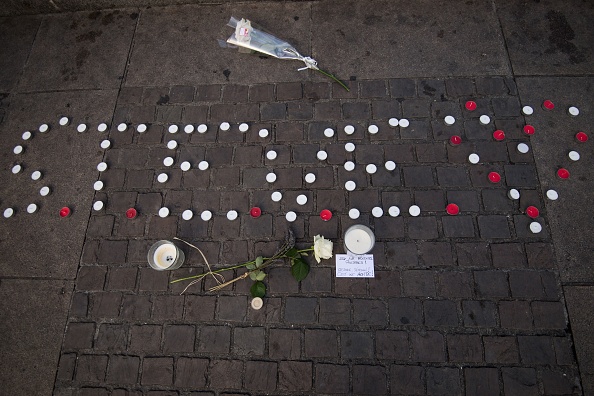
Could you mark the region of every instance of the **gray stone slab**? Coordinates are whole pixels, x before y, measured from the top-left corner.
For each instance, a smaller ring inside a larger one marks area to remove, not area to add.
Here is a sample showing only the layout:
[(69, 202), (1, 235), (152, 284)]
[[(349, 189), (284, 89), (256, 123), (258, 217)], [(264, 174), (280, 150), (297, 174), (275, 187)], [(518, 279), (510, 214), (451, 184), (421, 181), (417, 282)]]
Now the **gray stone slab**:
[(594, 301), (594, 286), (565, 286), (564, 292), (577, 356), (581, 377), (584, 395), (589, 395), (594, 394), (594, 333), (591, 331), (594, 326), (594, 317), (592, 313), (592, 301)]
[(302, 53), (306, 55), (310, 52), (310, 3), (266, 3), (231, 4), (218, 6), (201, 6), (193, 5), (150, 9), (143, 11), (135, 37), (133, 50), (125, 84), (129, 86), (152, 85), (194, 85), (229, 82), (245, 84), (263, 82), (298, 81), (308, 79), (308, 73), (296, 71), (303, 63), (296, 61), (285, 61), (273, 58), (262, 59), (258, 55), (241, 53), (236, 49), (220, 48), (217, 39), (226, 40), (233, 32), (232, 28), (226, 26), (231, 16), (247, 18), (262, 26), (275, 35), (294, 45)]
[(72, 282), (59, 280), (3, 279), (0, 284), (0, 347), (2, 354), (0, 365), (0, 386), (4, 395), (52, 395), (56, 371), (72, 290)]
[[(535, 110), (534, 115), (526, 118), (526, 122), (534, 126), (537, 132), (530, 138), (543, 195), (548, 188), (556, 189), (560, 198), (556, 201), (546, 200), (546, 212), (545, 217), (551, 229), (562, 281), (567, 282), (594, 282), (594, 273), (592, 269), (592, 248), (591, 231), (594, 227), (594, 220), (592, 216), (591, 199), (594, 183), (591, 176), (594, 165), (594, 159), (591, 155), (591, 139), (586, 143), (578, 143), (574, 136), (579, 131), (589, 132), (594, 122), (594, 106), (591, 100), (594, 87), (594, 78), (548, 77), (550, 78), (517, 78), (522, 105), (531, 105)], [(556, 172), (559, 167), (565, 167), (571, 172), (570, 180), (562, 180), (556, 177)], [(544, 99), (551, 99), (557, 107), (551, 113), (540, 109)], [(578, 117), (570, 117), (567, 113), (567, 109), (570, 105), (577, 106), (581, 112)], [(567, 154), (572, 150), (577, 150), (581, 155), (581, 159), (575, 163), (570, 161)]]
[(11, 17), (9, 18), (0, 18), (0, 50), (0, 92), (10, 92), (12, 88), (16, 85), (22, 73), (24, 65), (31, 50), (32, 45), (41, 21), (41, 17)]
[(19, 92), (78, 89), (118, 88), (123, 77), (127, 59), (138, 14), (136, 10), (122, 10), (70, 13), (45, 16), (42, 21), (28, 61), (25, 67), (19, 88)]
[[(4, 219), (0, 227), (0, 252), (11, 252), (12, 259), (0, 261), (0, 276), (32, 277), (72, 279), (76, 274), (94, 194), (93, 184), (98, 178), (96, 166), (104, 156), (99, 144), (104, 137), (95, 128), (100, 121), (110, 120), (114, 109), (117, 90), (105, 91), (85, 91), (13, 95), (6, 122), (0, 126), (0, 150), (5, 154), (0, 157), (0, 208), (15, 207), (17, 212), (12, 218)], [(68, 127), (59, 127), (57, 121), (60, 114), (73, 116), (73, 123)], [(73, 211), (71, 217), (63, 219), (58, 216), (60, 208), (68, 205)], [(44, 134), (35, 131), (43, 121), (52, 124), (50, 131)], [(91, 131), (79, 134), (76, 130), (77, 123), (86, 121)], [(24, 153), (18, 156), (12, 153), (13, 147), (20, 142), (26, 147)], [(52, 194), (44, 198), (39, 195), (39, 189), (45, 185), (51, 186)], [(25, 143), (20, 136), (24, 130), (33, 130), (33, 138)], [(14, 163), (20, 163), (25, 169), (15, 176), (10, 170)], [(26, 209), (30, 203), (36, 203), (40, 209), (34, 214), (27, 214)], [(31, 173), (39, 169), (43, 174), (43, 179), (32, 182)]]
[(362, 2), (358, 1), (325, 1), (314, 3), (313, 10), (312, 42), (313, 56), (322, 68), (328, 69), (344, 79), (354, 76), (360, 79), (405, 77), (509, 74), (508, 61), (498, 20), (490, 1), (460, 2), (422, 0), (404, 3), (389, 1)]
[(501, 21), (514, 74), (519, 75), (546, 75), (591, 74), (594, 69), (594, 30), (591, 23), (594, 18), (594, 3), (587, 1), (576, 0), (564, 1), (547, 0), (528, 2), (518, 2), (502, 0), (495, 0), (497, 11)]

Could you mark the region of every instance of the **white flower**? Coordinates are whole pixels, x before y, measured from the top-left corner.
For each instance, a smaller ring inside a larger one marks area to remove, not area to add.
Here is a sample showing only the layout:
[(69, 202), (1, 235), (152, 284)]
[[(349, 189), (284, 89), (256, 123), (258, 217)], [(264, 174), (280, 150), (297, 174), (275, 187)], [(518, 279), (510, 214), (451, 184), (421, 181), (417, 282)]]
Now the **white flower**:
[(313, 247), (314, 251), (314, 255), (317, 262), (320, 263), (321, 259), (330, 259), (332, 256), (333, 245), (332, 241), (325, 239), (323, 236), (317, 235), (314, 238), (314, 245)]

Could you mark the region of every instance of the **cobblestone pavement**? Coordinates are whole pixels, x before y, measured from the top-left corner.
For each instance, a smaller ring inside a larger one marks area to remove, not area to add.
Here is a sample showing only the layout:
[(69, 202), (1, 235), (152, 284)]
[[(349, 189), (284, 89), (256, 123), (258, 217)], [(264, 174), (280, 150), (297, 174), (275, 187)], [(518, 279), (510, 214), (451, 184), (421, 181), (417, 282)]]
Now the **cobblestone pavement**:
[[(229, 70), (208, 79), (200, 58), (200, 78), (192, 80), (190, 59), (169, 58), (172, 65), (160, 74), (148, 67), (168, 53), (195, 44), (194, 34), (175, 40), (191, 18), (188, 10), (204, 9), (203, 20), (228, 11), (227, 6), (166, 8), (24, 17), (19, 24), (8, 18), (0, 20), (0, 37), (6, 37), (14, 56), (0, 75), (0, 149), (9, 154), (2, 157), (0, 208), (16, 207), (15, 215), (0, 222), (0, 248), (15, 258), (0, 264), (0, 347), (6, 354), (0, 385), (14, 394), (52, 394), (57, 396), (385, 394), (400, 395), (592, 395), (591, 337), (589, 333), (592, 272), (589, 267), (591, 210), (580, 211), (590, 194), (591, 141), (577, 144), (573, 134), (593, 124), (591, 49), (563, 47), (568, 52), (554, 52), (547, 76), (539, 76), (516, 32), (517, 7), (504, 2), (495, 13), (471, 21), (471, 26), (486, 25), (477, 37), (497, 43), (477, 65), (448, 65), (449, 75), (436, 62), (418, 66), (427, 76), (394, 70), (384, 54), (376, 69), (350, 65), (360, 74), (349, 79), (350, 93), (323, 79), (300, 74), (283, 79), (283, 72), (238, 73), (244, 81), (229, 80)], [(334, 260), (310, 261), (311, 271), (303, 282), (295, 282), (285, 261), (269, 268), (263, 309), (252, 310), (249, 278), (215, 293), (206, 291), (216, 284), (212, 278), (191, 287), (171, 281), (208, 271), (200, 254), (180, 243), (186, 259), (182, 269), (156, 272), (147, 265), (147, 251), (155, 241), (178, 237), (199, 246), (214, 269), (275, 253), (290, 229), (303, 249), (319, 234), (334, 241), (334, 253), (343, 253), (343, 233), (353, 224), (367, 224), (376, 234), (374, 279), (336, 279)], [(321, 2), (272, 5), (291, 10), (294, 22), (335, 3)], [(417, 30), (416, 5), (401, 15), (404, 35)], [(539, 208), (542, 232), (534, 234), (529, 228), (528, 205)], [(161, 44), (148, 36), (175, 21), (182, 21)], [(71, 58), (43, 57), (55, 42), (63, 43)], [(391, 29), (385, 21), (367, 18), (364, 24), (373, 32)], [(547, 18), (557, 30), (567, 29), (561, 16), (552, 12)], [(553, 177), (561, 165), (571, 170), (570, 181)], [(479, 45), (475, 42), (455, 55), (470, 58)], [(207, 124), (207, 132), (183, 132), (187, 125)], [(567, 159), (569, 149), (579, 150), (583, 159), (573, 164)], [(444, 210), (450, 202), (458, 205), (461, 213), (452, 217)], [(51, 186), (51, 196), (41, 199), (37, 192), (42, 185)], [(29, 174), (39, 168), (43, 179), (30, 185)], [(74, 211), (63, 220), (56, 214), (66, 204)], [(570, 104), (581, 108), (579, 118), (565, 114)], [(409, 120), (410, 126), (390, 126), (390, 118)], [(553, 112), (540, 108), (544, 98), (556, 103)], [(548, 200), (546, 190), (559, 190), (560, 201)], [(26, 147), (20, 158), (11, 153), (16, 143)], [(508, 199), (509, 188), (519, 189), (520, 200)], [(333, 212), (330, 222), (319, 218), (323, 208)], [(37, 131), (42, 121), (52, 124), (48, 134)], [(40, 205), (37, 214), (25, 213), (30, 202)], [(14, 176), (9, 169), (19, 162), (25, 171)], [(248, 215), (254, 205), (263, 209), (258, 219)], [(408, 207), (419, 205), (421, 216), (409, 216)], [(138, 209), (138, 217), (129, 220), (125, 213), (131, 207)], [(57, 125), (61, 115), (72, 117), (69, 126)], [(460, 146), (448, 144), (452, 134), (463, 138)], [(493, 139), (495, 129), (506, 132), (503, 142)], [(525, 104), (534, 107), (534, 116), (521, 114)], [(191, 209), (195, 217), (183, 221), (181, 212)], [(542, 14), (555, 7), (548, 4), (535, 6)], [(34, 133), (30, 142), (20, 139), (26, 129)], [(236, 221), (226, 219), (230, 209), (240, 213)], [(308, 172), (317, 176), (313, 185), (303, 180)], [(348, 216), (353, 207), (362, 213), (355, 221)], [(82, 121), (90, 128), (84, 134), (75, 131)], [(101, 160), (109, 166), (103, 173), (94, 169)], [(387, 213), (393, 205), (402, 211), (396, 218)], [(108, 122), (108, 132), (97, 132), (99, 122)], [(107, 137), (112, 145), (104, 151), (98, 144)], [(199, 217), (206, 209), (214, 215), (208, 222)], [(342, 165), (350, 159), (357, 167), (349, 172)], [(297, 212), (296, 222), (285, 220), (288, 211)], [(535, 135), (523, 133), (526, 124), (535, 126)], [(279, 203), (270, 198), (275, 190), (284, 195)], [(479, 164), (468, 163), (472, 152), (480, 156)], [(347, 180), (357, 183), (354, 192), (345, 190)], [(384, 209), (381, 218), (372, 216), (374, 206)], [(105, 184), (100, 192), (91, 188), (98, 179)], [(469, 99), (477, 103), (474, 112), (464, 107)], [(200, 160), (210, 163), (207, 171), (196, 168)], [(443, 123), (446, 115), (455, 116), (454, 126)], [(92, 210), (94, 201), (104, 201), (104, 209)], [(386, 160), (397, 163), (393, 172), (384, 167)], [(171, 210), (168, 217), (157, 216), (163, 206)], [(492, 183), (489, 172), (497, 172), (502, 180)], [(262, 5), (253, 5), (254, 14), (266, 13)], [(519, 153), (518, 143), (528, 144), (528, 153)], [(295, 201), (300, 193), (308, 198), (303, 206)], [(184, 160), (193, 166), (188, 172), (179, 168)], [(265, 180), (270, 171), (278, 177), (272, 184)], [(328, 153), (326, 161), (316, 158), (320, 149)], [(374, 174), (364, 170), (369, 163), (378, 166)], [(142, 122), (149, 127), (143, 134), (135, 130)], [(121, 122), (130, 126), (124, 133), (116, 129)], [(169, 176), (164, 184), (156, 179), (162, 172)], [(270, 149), (277, 153), (275, 160), (265, 158)], [(354, 152), (345, 151), (346, 142), (355, 144)], [(172, 166), (163, 165), (166, 156), (175, 159)], [(572, 22), (582, 17), (565, 10)], [(353, 135), (343, 131), (346, 125), (355, 126)], [(221, 122), (230, 122), (230, 131), (220, 129)], [(485, 126), (479, 120), (481, 114), (491, 118)], [(102, 26), (117, 25), (103, 36)], [(492, 2), (478, 2), (480, 7), (493, 8)], [(497, 34), (505, 32), (509, 49)], [(560, 70), (576, 74), (557, 78)], [(300, 33), (315, 29), (297, 25)], [(226, 56), (250, 57), (227, 51)], [(544, 54), (550, 47), (534, 46)]]

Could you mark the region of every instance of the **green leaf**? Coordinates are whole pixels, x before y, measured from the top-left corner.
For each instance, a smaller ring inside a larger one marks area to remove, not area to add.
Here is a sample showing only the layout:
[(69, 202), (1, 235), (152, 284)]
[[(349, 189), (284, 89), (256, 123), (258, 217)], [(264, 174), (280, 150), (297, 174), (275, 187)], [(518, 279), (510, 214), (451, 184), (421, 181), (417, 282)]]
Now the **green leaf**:
[(263, 264), (263, 260), (264, 261), (262, 256), (258, 256), (255, 261), (255, 267), (258, 268)]
[(253, 271), (255, 272), (250, 272), (249, 275), (250, 279), (254, 280), (255, 281), (257, 280), (257, 276), (259, 271)]
[(256, 268), (255, 264), (250, 264), (246, 265), (246, 267), (248, 270), (252, 270), (256, 269)]
[(308, 254), (304, 252), (303, 252), (301, 254), (302, 256), (306, 256), (307, 258)]
[(306, 278), (309, 272), (310, 268), (308, 264), (304, 261), (300, 259), (296, 259), (295, 261), (294, 259), (294, 264), (291, 268), (291, 273), (294, 278), (298, 281), (301, 281)]
[(266, 291), (266, 287), (264, 283), (260, 281), (256, 281), (250, 288), (250, 292), (253, 297), (264, 297)]
[(256, 275), (256, 279), (254, 280), (260, 281), (264, 280), (266, 276), (266, 273), (262, 271), (258, 271), (260, 272)]
[(288, 257), (293, 258), (299, 258), (300, 256), (300, 254), (296, 248), (292, 248), (288, 251), (287, 251), (285, 255)]

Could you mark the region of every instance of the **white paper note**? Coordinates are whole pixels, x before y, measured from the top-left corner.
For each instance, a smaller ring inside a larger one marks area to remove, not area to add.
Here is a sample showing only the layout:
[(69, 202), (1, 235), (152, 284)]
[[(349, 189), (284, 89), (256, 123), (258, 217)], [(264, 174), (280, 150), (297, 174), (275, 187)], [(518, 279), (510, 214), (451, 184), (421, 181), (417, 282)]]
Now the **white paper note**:
[(359, 278), (374, 278), (374, 261), (373, 254), (360, 255), (338, 254), (336, 256), (336, 277)]

